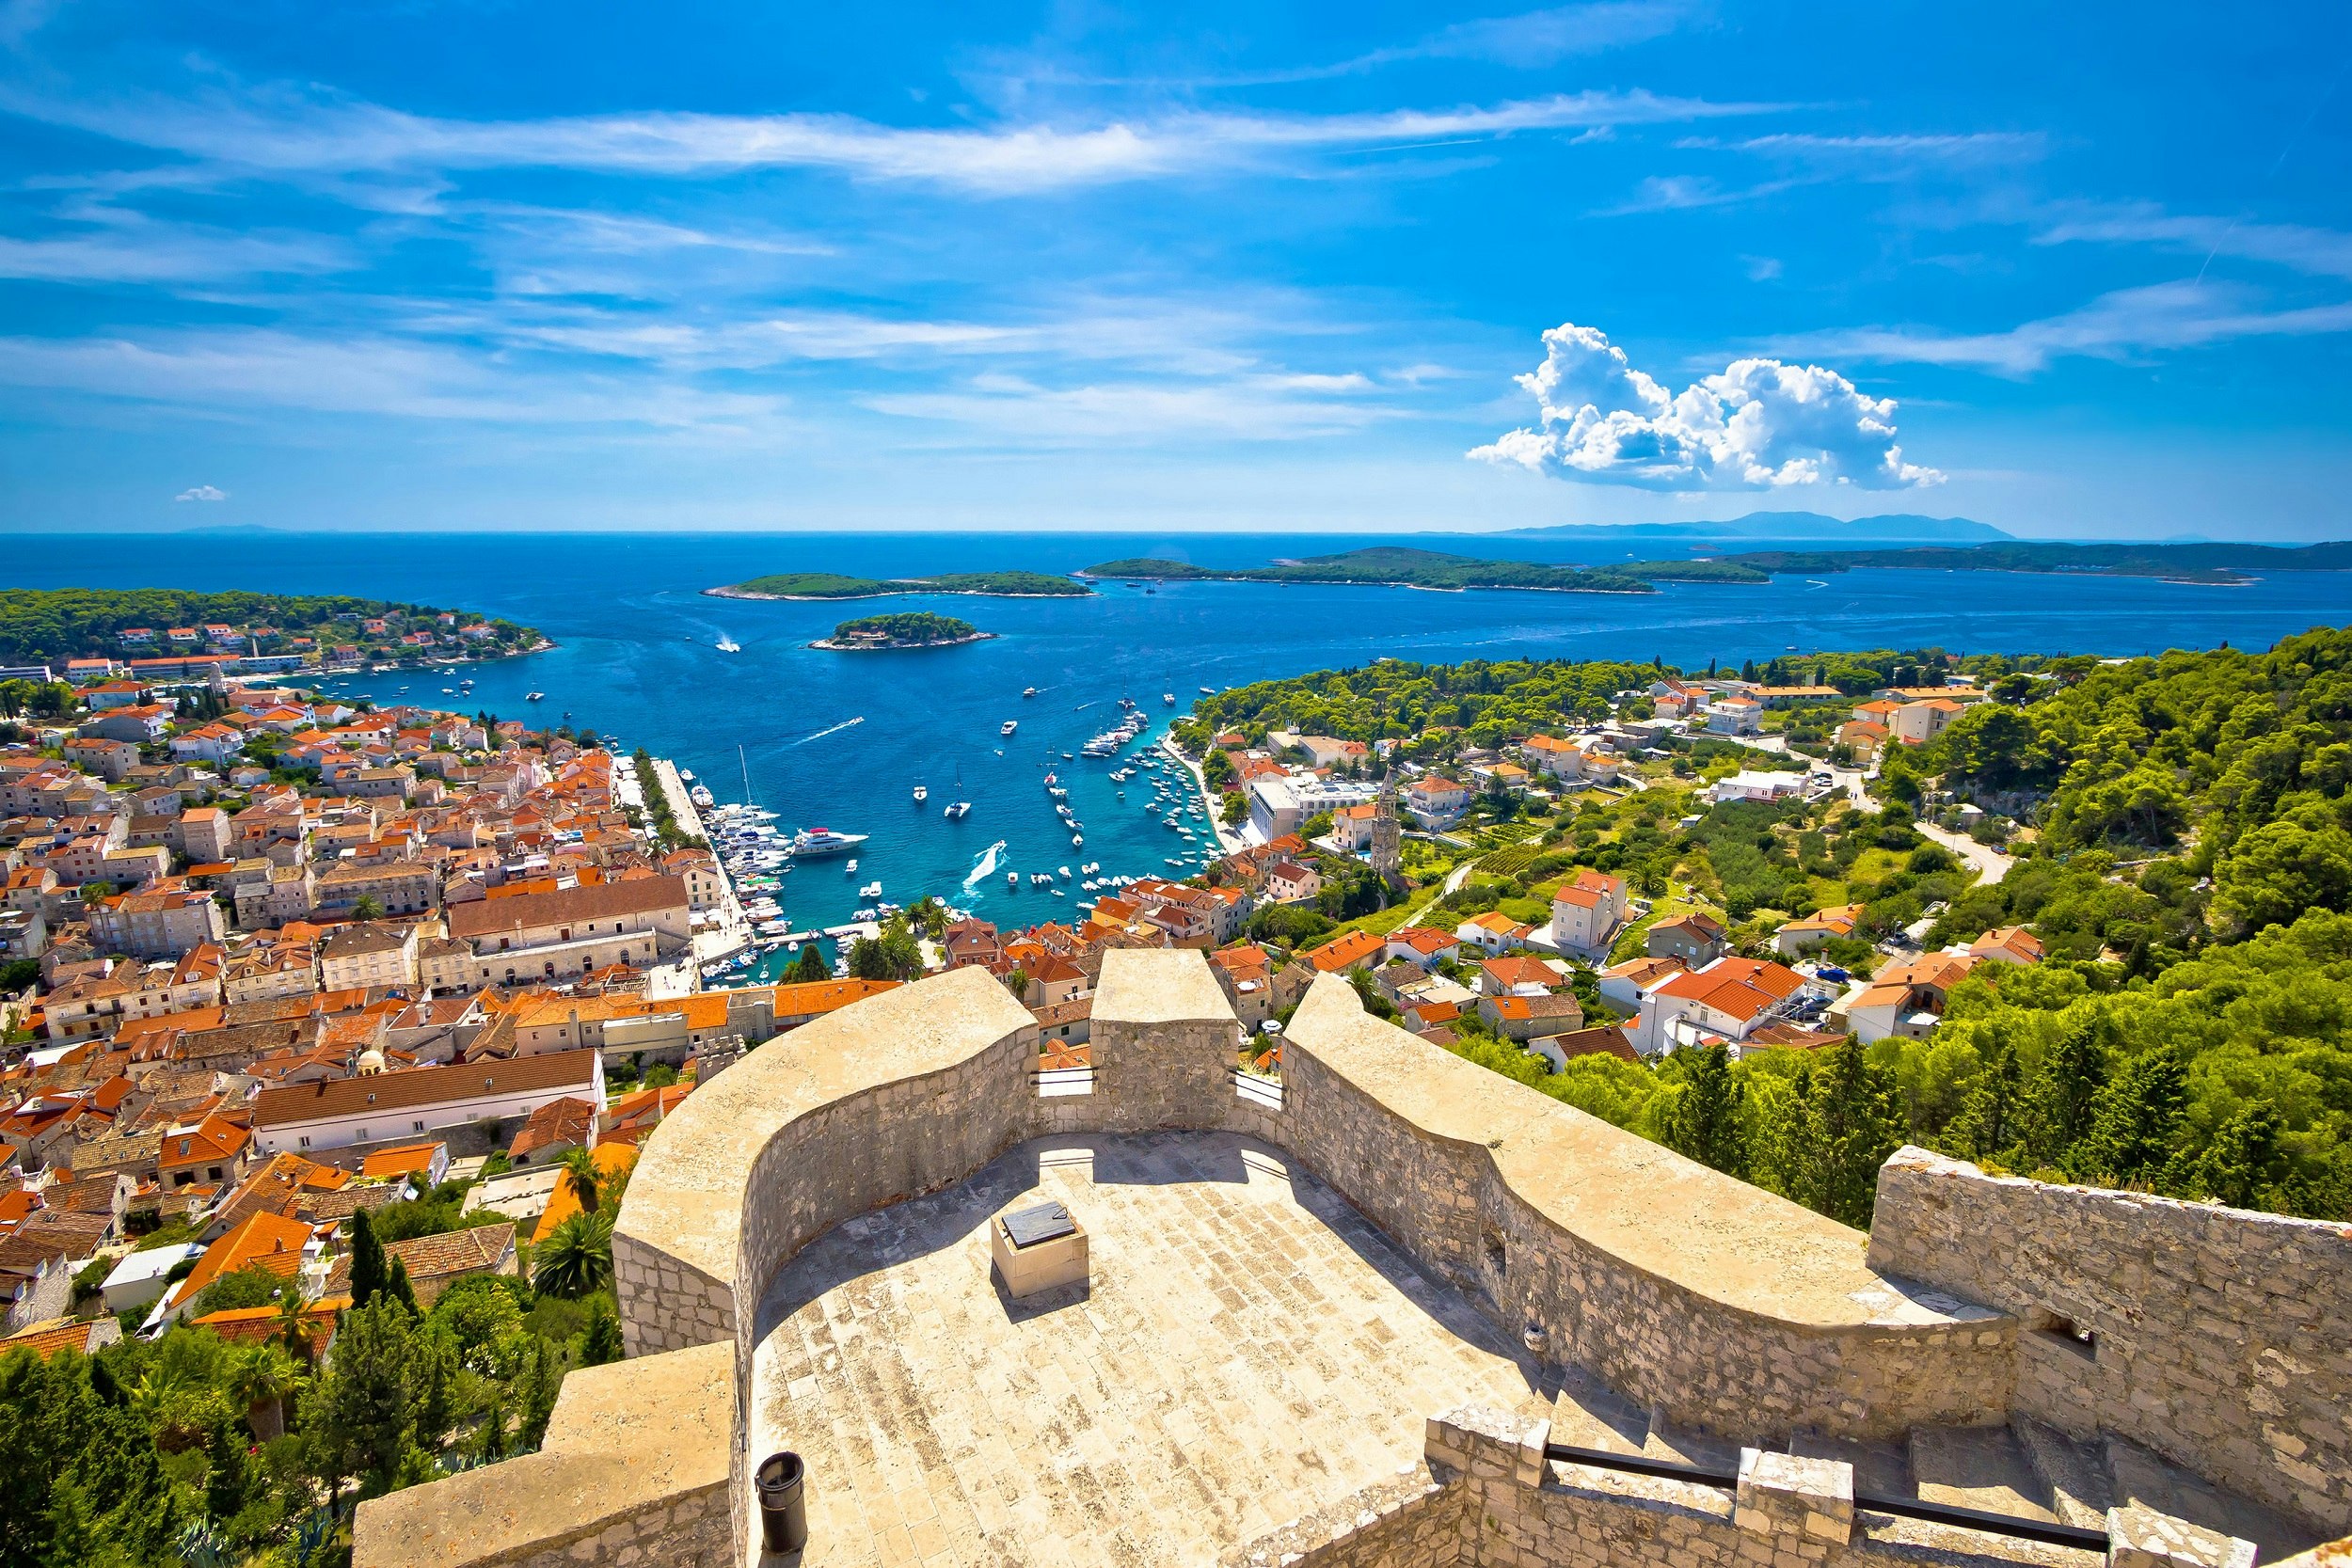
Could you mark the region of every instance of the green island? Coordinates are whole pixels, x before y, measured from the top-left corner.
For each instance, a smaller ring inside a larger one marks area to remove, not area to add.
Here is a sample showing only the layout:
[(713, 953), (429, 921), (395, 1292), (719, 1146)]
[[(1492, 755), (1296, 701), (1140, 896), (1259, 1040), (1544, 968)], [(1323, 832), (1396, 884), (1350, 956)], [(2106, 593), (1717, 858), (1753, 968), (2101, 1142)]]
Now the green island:
[(710, 596), (753, 599), (843, 599), (901, 595), (938, 594), (1024, 597), (1041, 596), (1085, 596), (1092, 592), (1087, 585), (1065, 577), (1024, 570), (937, 574), (916, 578), (876, 579), (826, 572), (784, 573), (759, 577), (741, 583), (704, 590)]
[[(1961, 546), (1912, 546), (1886, 549), (1777, 550), (1740, 552), (1719, 558), (1714, 563), (1747, 568), (1761, 578), (1774, 574), (1818, 574), (1867, 568), (2079, 574), (2154, 578), (2188, 583), (2229, 585), (2251, 581), (2251, 574), (2262, 570), (2308, 571), (2352, 571), (2352, 541), (2296, 546), (2202, 543), (2105, 545), (2010, 542)], [(1625, 568), (1630, 573), (1646, 574), (1653, 562)]]
[(2206, 544), (2103, 546), (2012, 542), (1963, 546), (1924, 546), (1884, 549), (1762, 550), (1688, 560), (1653, 560), (1584, 567), (1486, 560), (1404, 546), (1378, 546), (1253, 567), (1207, 567), (1154, 558), (1126, 558), (1086, 568), (1085, 578), (1129, 581), (1216, 580), (1398, 586), (1435, 590), (1507, 589), (1568, 592), (1647, 593), (1662, 582), (1762, 585), (1777, 575), (1833, 573), (1863, 568), (2052, 573), (2141, 577), (2208, 585), (2237, 585), (2258, 570), (2352, 571), (2352, 542), (2292, 547)]
[(239, 591), (204, 593), (162, 589), (113, 590), (73, 588), (53, 590), (0, 589), (0, 665), (61, 664), (75, 658), (116, 658), (309, 654), (352, 649), (362, 658), (484, 657), (531, 651), (550, 645), (536, 629), (475, 612), (347, 595), (288, 595)]
[[(1654, 592), (1648, 582), (1617, 566), (1590, 569), (1506, 561), (1487, 561), (1406, 546), (1375, 546), (1341, 553), (1277, 562), (1263, 567), (1207, 567), (1152, 558), (1128, 558), (1086, 568), (1086, 577), (1120, 580), (1224, 580), (1398, 586), (1450, 591), (1482, 588), (1505, 588), (1565, 592), (1637, 594)], [(1719, 573), (1714, 562), (1670, 563), (1692, 572), (1692, 580), (1714, 580)]]
[(965, 621), (923, 610), (869, 616), (839, 623), (829, 637), (811, 643), (811, 647), (837, 651), (894, 650), (952, 646), (993, 638), (996, 634), (980, 630)]
[[(1406, 842), (1404, 898), (1274, 908), (1252, 917), (1251, 940), (1304, 949), (1347, 929), (1389, 930), (1404, 920), (1445, 929), (1489, 909), (1530, 923), (1549, 918), (1553, 893), (1583, 867), (1618, 875), (1649, 907), (1618, 936), (1610, 962), (1642, 957), (1650, 922), (1695, 911), (1724, 925), (1732, 952), (1769, 959), (1780, 927), (1819, 911), (1853, 909), (1854, 927), (1811, 953), (1860, 975), (2007, 927), (2026, 927), (2044, 948), (2039, 963), (1980, 963), (1953, 986), (1932, 1036), (1799, 1049), (1692, 1049), (1648, 1062), (1596, 1052), (1553, 1071), (1467, 1011), (1449, 1025), (1457, 1054), (1851, 1224), (1867, 1224), (1877, 1164), (1906, 1141), (2020, 1174), (2329, 1219), (2352, 1218), (2352, 629), (2321, 629), (2258, 650), (2178, 651), (2110, 664), (2090, 656), (1948, 656), (1937, 649), (1834, 652), (1721, 668), (1722, 675), (1843, 690), (1764, 714), (1785, 754), (1696, 734), (1668, 735), (1626, 759), (1629, 784), (1547, 795), (1481, 788), (1461, 827)], [(1652, 682), (1718, 673), (1650, 663), (1499, 660), (1440, 665), (1385, 660), (1204, 695), (1177, 733), (1217, 787), (1232, 787), (1231, 756), (1274, 731), (1396, 743), (1405, 758), (1459, 779), (1520, 738), (1647, 716)], [(1837, 730), (1875, 690), (1941, 684), (1964, 673), (1985, 693), (1923, 745), (1891, 744), (1866, 797), (1714, 801), (1708, 784), (1734, 770), (1848, 763)], [(1617, 1015), (1581, 969), (1570, 976), (1590, 1025)], [(1956, 850), (1998, 865), (1989, 881)]]

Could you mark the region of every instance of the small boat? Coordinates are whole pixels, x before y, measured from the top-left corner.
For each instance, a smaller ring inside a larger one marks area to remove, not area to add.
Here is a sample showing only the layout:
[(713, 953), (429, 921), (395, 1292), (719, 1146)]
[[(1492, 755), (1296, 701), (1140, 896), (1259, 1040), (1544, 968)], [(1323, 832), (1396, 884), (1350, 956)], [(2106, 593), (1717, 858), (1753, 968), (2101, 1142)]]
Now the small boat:
[(1071, 840), (1072, 847), (1076, 848), (1083, 848), (1085, 841), (1082, 835), (1073, 833)]
[(1022, 695), (1025, 699), (1033, 698), (1038, 694), (1038, 689), (1031, 687), (1024, 688)]
[(1018, 727), (1018, 721), (1009, 720), (1000, 724), (1000, 735), (1007, 736), (1014, 735)]
[(539, 702), (543, 700), (546, 694), (542, 691), (533, 690), (527, 693), (525, 698), (526, 702)]
[(1019, 883), (1019, 874), (1015, 871), (1008, 871), (1006, 875), (1006, 881), (1009, 888), (1017, 888)]
[(970, 801), (958, 800), (946, 807), (943, 814), (947, 820), (961, 820), (967, 816), (972, 808)]
[(845, 867), (845, 875), (853, 875), (858, 871), (859, 862), (853, 857), (847, 861)]
[(740, 645), (730, 637), (723, 636), (715, 645), (717, 651), (727, 653), (734, 653), (741, 651)]
[(1205, 685), (1199, 688), (1200, 693), (1206, 695), (1216, 695), (1214, 688)]
[(918, 784), (914, 786), (912, 794), (914, 803), (920, 805), (927, 801), (928, 796), (928, 790), (926, 784)]
[(1163, 692), (1163, 703), (1167, 705), (1173, 705), (1175, 699), (1173, 692)]
[(878, 879), (863, 885), (859, 891), (859, 896), (871, 900), (880, 900), (883, 886)]

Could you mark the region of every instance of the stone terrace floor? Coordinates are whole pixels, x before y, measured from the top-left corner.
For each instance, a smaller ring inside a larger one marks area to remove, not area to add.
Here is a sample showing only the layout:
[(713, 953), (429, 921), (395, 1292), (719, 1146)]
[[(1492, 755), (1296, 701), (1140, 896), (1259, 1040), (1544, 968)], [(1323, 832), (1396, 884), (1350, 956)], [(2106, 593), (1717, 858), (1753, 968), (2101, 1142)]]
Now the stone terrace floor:
[[(1269, 1146), (1219, 1133), (1046, 1138), (1018, 1146), (961, 1185), (846, 1223), (813, 1243), (778, 1274), (761, 1307), (751, 1453), (797, 1449), (808, 1464), (809, 1564), (1203, 1564), (1419, 1462), (1426, 1415), (1464, 1403), (1542, 1409), (1536, 1368), (1452, 1287), (1426, 1276), (1334, 1191)], [(1092, 1283), (1012, 1302), (989, 1270), (988, 1223), (998, 1212), (1041, 1197), (1062, 1200), (1090, 1235)]]

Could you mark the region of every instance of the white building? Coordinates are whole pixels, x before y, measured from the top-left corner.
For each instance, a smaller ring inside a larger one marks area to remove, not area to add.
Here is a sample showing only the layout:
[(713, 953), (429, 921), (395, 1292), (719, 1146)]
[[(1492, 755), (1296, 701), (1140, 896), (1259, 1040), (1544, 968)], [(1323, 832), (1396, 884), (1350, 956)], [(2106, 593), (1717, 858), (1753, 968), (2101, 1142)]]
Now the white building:
[(252, 1126), (259, 1151), (265, 1156), (408, 1140), (478, 1121), (525, 1117), (553, 1100), (569, 1097), (605, 1103), (601, 1052), (587, 1049), (463, 1065), (414, 1069), (318, 1083), (262, 1089), (252, 1101)]

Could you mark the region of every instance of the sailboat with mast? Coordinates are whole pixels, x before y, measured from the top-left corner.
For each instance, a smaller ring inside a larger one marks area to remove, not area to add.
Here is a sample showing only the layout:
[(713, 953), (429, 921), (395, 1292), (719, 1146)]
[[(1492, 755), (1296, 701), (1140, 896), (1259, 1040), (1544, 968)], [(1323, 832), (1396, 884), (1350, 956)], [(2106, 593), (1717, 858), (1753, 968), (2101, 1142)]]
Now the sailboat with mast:
[(961, 766), (959, 761), (956, 768), (956, 791), (958, 798), (946, 807), (943, 814), (947, 820), (960, 821), (969, 815), (972, 808), (971, 802), (961, 798)]

